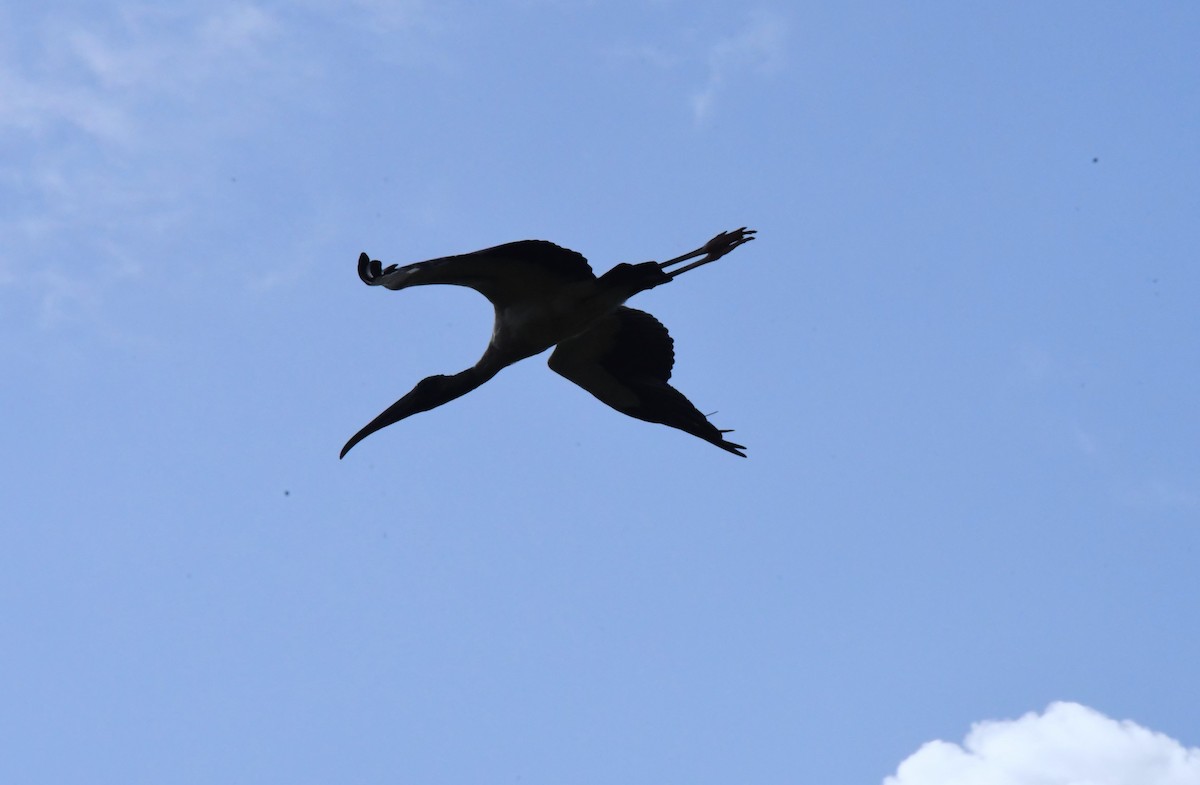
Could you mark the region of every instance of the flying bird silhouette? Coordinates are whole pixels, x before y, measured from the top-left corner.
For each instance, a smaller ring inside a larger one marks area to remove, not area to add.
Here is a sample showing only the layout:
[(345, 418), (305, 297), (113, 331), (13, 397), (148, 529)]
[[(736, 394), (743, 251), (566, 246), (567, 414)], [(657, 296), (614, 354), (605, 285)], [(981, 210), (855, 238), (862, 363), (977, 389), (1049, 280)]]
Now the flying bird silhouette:
[[(517, 241), (470, 253), (386, 268), (363, 252), (358, 259), (358, 274), (365, 284), (396, 290), (418, 285), (447, 284), (470, 287), (484, 295), (495, 307), (495, 321), (491, 341), (477, 364), (457, 374), (429, 376), (350, 438), (340, 453), (341, 457), (368, 435), (419, 412), (429, 411), (482, 385), (505, 367), (556, 345), (548, 361), (549, 367), (614, 409), (632, 417), (677, 428), (745, 458), (744, 446), (723, 438), (729, 431), (716, 428), (685, 396), (668, 383), (674, 363), (673, 342), (665, 327), (650, 314), (624, 306), (626, 300), (638, 293), (672, 281), (678, 275), (718, 259), (753, 238), (756, 231), (743, 228), (719, 234), (702, 247), (664, 262), (620, 263), (597, 279), (583, 255), (542, 240)], [(703, 258), (668, 272), (671, 267), (698, 257)]]

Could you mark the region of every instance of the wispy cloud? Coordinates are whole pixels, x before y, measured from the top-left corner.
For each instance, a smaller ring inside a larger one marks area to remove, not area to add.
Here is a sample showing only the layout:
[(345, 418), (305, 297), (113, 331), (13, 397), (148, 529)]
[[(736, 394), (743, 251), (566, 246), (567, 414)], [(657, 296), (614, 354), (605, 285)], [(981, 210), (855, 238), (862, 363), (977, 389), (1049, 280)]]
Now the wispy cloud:
[(973, 726), (961, 744), (939, 740), (929, 742), (900, 764), (896, 774), (885, 779), (883, 785), (1077, 785), (1195, 785), (1200, 782), (1200, 748), (1185, 748), (1180, 742), (1129, 721), (1117, 721), (1078, 703), (1059, 702), (1050, 705), (1043, 713), (1032, 712), (1014, 720), (982, 721)]
[(776, 13), (760, 10), (751, 13), (746, 23), (731, 35), (722, 37), (712, 44), (707, 51), (707, 81), (692, 97), (693, 117), (699, 123), (711, 117), (720, 98), (728, 90), (736, 87), (736, 82), (748, 75), (768, 73), (779, 68), (783, 61), (788, 30), (786, 19)]
[(609, 56), (620, 62), (658, 71), (691, 72), (690, 86), (686, 94), (694, 121), (700, 124), (711, 119), (725, 95), (748, 79), (761, 77), (779, 70), (785, 61), (789, 32), (789, 21), (781, 12), (759, 9), (745, 12), (740, 23), (726, 27), (715, 33), (693, 30), (685, 32), (678, 40), (624, 42), (609, 49)]
[(32, 78), (4, 64), (0, 64), (0, 130), (34, 136), (42, 134), (59, 124), (65, 124), (90, 136), (106, 142), (117, 142), (129, 138), (131, 127), (126, 112), (94, 88), (65, 80)]
[[(345, 41), (358, 41), (363, 60), (412, 64), (441, 39), (430, 33), (446, 18), (439, 5), (420, 0), (297, 0), (293, 4), (266, 0), (183, 0), (167, 4), (138, 0), (41, 8), (34, 4), (0, 12), (0, 170), (0, 311), (10, 315), (3, 328), (69, 334), (86, 325), (99, 335), (121, 318), (107, 309), (117, 297), (135, 296), (137, 286), (165, 283), (157, 273), (161, 259), (188, 254), (216, 222), (238, 223), (238, 211), (221, 209), (235, 191), (246, 209), (257, 209), (264, 199), (287, 205), (305, 197), (272, 190), (272, 167), (287, 166), (291, 150), (302, 156), (306, 141), (296, 131), (309, 116), (318, 121), (329, 103), (328, 89), (344, 72)], [(177, 268), (166, 274), (172, 287), (188, 276), (226, 275), (241, 283), (239, 249), (230, 249), (227, 259)], [(237, 167), (252, 167), (260, 175), (254, 187), (236, 184)], [(267, 290), (285, 278), (268, 276), (248, 283)], [(429, 54), (435, 65), (445, 53)], [(347, 28), (332, 36), (329, 27)]]
[(129, 264), (120, 239), (136, 229), (148, 234), (169, 224), (181, 209), (180, 199), (190, 188), (182, 164), (190, 151), (203, 150), (215, 129), (232, 120), (208, 109), (225, 86), (277, 67), (273, 52), (278, 25), (269, 13), (251, 4), (159, 6), (131, 3), (93, 8), (86, 16), (29, 11), (21, 24), (27, 39), (0, 50), (0, 140), (12, 154), (0, 162), (0, 197), (7, 206), (0, 218), (0, 231), (7, 239), (0, 253), (0, 282), (9, 296), (34, 297), (35, 323), (44, 329), (65, 328), (100, 312), (100, 294), (119, 278), (136, 277), (138, 266)]
[(40, 39), (36, 58), (0, 60), (0, 128), (36, 136), (59, 130), (63, 124), (102, 143), (134, 143), (139, 110), (164, 99), (186, 101), (198, 85), (241, 74), (271, 61), (265, 52), (276, 26), (270, 14), (253, 6), (240, 5), (191, 11), (183, 4), (165, 12), (130, 3), (100, 17), (83, 19), (48, 19), (33, 25)]

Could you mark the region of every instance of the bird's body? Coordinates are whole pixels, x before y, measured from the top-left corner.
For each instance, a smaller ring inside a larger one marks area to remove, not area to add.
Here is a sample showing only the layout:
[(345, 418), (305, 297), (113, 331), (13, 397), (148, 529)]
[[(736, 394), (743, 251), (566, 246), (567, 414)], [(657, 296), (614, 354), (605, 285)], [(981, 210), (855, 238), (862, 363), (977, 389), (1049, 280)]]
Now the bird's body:
[[(671, 281), (674, 276), (723, 256), (734, 248), (753, 239), (753, 230), (741, 229), (718, 236), (698, 250), (663, 263), (620, 264), (597, 279), (582, 255), (542, 240), (517, 241), (472, 253), (386, 268), (363, 253), (359, 259), (359, 276), (365, 283), (397, 290), (419, 285), (446, 284), (471, 287), (489, 299), (496, 310), (493, 336), (477, 364), (453, 376), (430, 376), (358, 432), (342, 449), (342, 457), (365, 436), (418, 412), (430, 410), (481, 385), (505, 367), (556, 345), (548, 366), (614, 408), (633, 417), (678, 428), (744, 457), (743, 447), (728, 441), (684, 396), (667, 383), (673, 366), (673, 343), (665, 328), (650, 315), (624, 306), (624, 302), (636, 293)], [(666, 268), (703, 254), (702, 260), (668, 273)]]

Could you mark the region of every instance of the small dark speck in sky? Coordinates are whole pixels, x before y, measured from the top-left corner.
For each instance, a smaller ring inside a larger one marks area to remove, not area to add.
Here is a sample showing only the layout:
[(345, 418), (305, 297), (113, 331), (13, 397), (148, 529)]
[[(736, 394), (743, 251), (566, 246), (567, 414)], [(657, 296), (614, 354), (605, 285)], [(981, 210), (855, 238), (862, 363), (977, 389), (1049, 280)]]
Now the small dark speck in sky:
[(285, 490), (284, 492), (284, 496), (290, 496), (290, 492), (289, 490)]
[(1099, 159), (1098, 157), (1093, 157), (1092, 159), (1092, 163), (1098, 163)]

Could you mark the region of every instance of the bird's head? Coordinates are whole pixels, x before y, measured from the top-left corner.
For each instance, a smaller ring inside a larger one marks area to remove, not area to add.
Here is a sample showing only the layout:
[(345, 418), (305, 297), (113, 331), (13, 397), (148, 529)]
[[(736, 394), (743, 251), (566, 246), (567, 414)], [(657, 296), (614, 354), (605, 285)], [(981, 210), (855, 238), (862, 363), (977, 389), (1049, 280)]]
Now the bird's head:
[(368, 435), (417, 413), (428, 411), (465, 393), (479, 385), (478, 376), (472, 368), (454, 376), (438, 375), (428, 377), (419, 382), (410, 392), (390, 406), (351, 438), (343, 448), (341, 454), (342, 458), (351, 448)]
[(412, 413), (427, 411), (440, 405), (445, 402), (450, 391), (450, 382), (453, 377), (445, 375), (433, 375), (422, 380), (402, 399), (408, 404), (407, 408)]
[(620, 263), (604, 274), (600, 280), (604, 284), (625, 291), (627, 297), (671, 281), (671, 277), (663, 271), (659, 264), (655, 262), (646, 262), (637, 264)]

